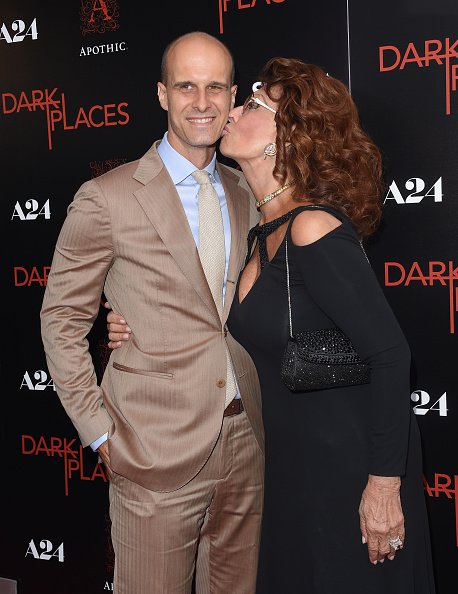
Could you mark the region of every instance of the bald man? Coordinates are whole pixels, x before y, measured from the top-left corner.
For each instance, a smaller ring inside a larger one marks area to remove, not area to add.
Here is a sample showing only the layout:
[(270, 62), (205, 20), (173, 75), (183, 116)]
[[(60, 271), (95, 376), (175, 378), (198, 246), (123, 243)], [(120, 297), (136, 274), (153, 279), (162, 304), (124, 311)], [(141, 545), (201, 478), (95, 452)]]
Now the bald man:
[[(235, 100), (233, 56), (219, 40), (202, 32), (192, 32), (173, 41), (164, 51), (158, 97), (168, 119), (167, 131), (140, 160), (128, 163), (82, 185), (72, 201), (58, 239), (41, 312), (43, 342), (50, 371), (60, 399), (77, 430), (84, 446), (90, 446), (100, 454), (110, 476), (110, 511), (115, 559), (114, 591), (118, 594), (190, 594), (194, 584), (197, 594), (254, 594), (263, 488), (263, 437), (259, 386), (255, 368), (247, 352), (228, 334), (225, 324), (235, 290), (237, 276), (245, 258), (247, 232), (258, 221), (252, 197), (241, 173), (216, 161), (216, 145)], [(199, 258), (198, 184), (192, 174), (205, 169), (220, 201), (226, 251), (222, 315), (216, 307)], [(97, 315), (102, 292), (129, 324), (132, 338), (126, 347), (113, 351), (99, 387), (86, 338)], [(228, 347), (236, 386), (236, 397), (227, 405), (226, 351)]]

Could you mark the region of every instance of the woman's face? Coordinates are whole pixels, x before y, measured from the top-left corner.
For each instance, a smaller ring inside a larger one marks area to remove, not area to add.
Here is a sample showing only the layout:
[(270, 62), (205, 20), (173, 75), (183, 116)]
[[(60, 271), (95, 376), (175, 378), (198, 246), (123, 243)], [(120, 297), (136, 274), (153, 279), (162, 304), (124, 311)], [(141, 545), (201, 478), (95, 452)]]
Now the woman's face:
[(229, 122), (223, 129), (220, 147), (222, 154), (235, 160), (240, 164), (257, 159), (264, 159), (264, 149), (266, 145), (276, 141), (276, 125), (275, 121), (276, 105), (261, 89), (249, 96), (243, 105), (232, 109), (229, 115)]

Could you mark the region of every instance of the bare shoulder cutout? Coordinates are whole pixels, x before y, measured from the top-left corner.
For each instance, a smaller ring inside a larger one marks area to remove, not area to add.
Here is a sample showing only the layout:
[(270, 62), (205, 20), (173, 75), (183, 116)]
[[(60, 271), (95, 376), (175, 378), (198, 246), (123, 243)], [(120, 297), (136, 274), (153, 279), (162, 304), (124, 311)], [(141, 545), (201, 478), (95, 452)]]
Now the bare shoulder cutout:
[(292, 223), (291, 232), (292, 239), (294, 244), (300, 246), (312, 244), (342, 224), (342, 222), (334, 216), (322, 210), (311, 210), (305, 211), (298, 214)]

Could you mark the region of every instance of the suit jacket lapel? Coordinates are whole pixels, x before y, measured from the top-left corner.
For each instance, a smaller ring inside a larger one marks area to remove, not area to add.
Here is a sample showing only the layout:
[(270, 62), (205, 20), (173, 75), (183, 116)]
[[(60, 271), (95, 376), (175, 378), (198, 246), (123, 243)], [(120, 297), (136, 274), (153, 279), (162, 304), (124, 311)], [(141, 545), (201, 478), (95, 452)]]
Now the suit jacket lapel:
[(246, 254), (247, 242), (247, 236), (249, 224), (249, 204), (250, 196), (246, 189), (240, 186), (238, 176), (229, 169), (218, 163), (217, 164), (217, 169), (221, 179), (225, 192), (228, 208), (231, 227), (231, 249), (229, 262), (224, 306), (223, 313), (223, 323), (226, 322), (235, 292), (237, 285), (238, 276), (243, 265)]
[(135, 196), (166, 247), (189, 282), (212, 312), (219, 317), (213, 298), (203, 271), (197, 249), (183, 206), (173, 183), (156, 150), (156, 142), (147, 154), (141, 159), (134, 178), (146, 185), (142, 188), (136, 191)]

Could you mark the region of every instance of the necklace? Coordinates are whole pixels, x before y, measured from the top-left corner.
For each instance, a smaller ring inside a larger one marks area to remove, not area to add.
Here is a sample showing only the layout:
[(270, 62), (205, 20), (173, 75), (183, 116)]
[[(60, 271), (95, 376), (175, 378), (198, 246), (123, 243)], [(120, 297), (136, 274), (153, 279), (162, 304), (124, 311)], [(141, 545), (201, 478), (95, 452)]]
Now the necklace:
[(293, 185), (294, 182), (289, 182), (291, 183), (287, 183), (279, 188), (273, 192), (267, 195), (262, 199), (260, 201), (256, 201), (256, 205), (258, 211), (259, 210), (261, 206), (265, 204), (277, 196), (285, 190)]

